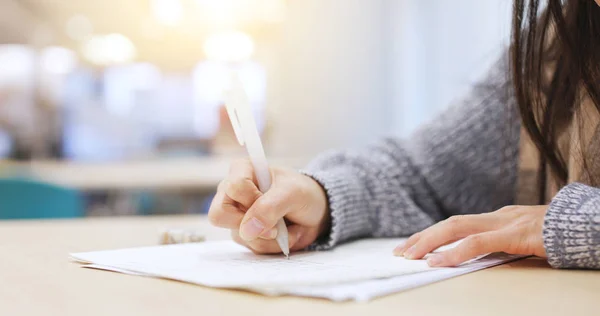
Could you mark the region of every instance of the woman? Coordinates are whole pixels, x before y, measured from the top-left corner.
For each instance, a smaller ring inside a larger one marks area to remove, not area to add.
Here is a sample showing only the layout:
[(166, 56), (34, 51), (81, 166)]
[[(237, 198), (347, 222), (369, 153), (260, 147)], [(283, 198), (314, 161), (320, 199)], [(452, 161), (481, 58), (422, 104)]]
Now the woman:
[(393, 253), (416, 260), (442, 245), (465, 238), (456, 248), (428, 257), (430, 266), (453, 266), (484, 253), (502, 251), (513, 254), (534, 255), (546, 258), (553, 267), (600, 269), (600, 188), (600, 148), (600, 0), (548, 0), (544, 12), (537, 0), (515, 0), (511, 49), (499, 61), (484, 80), (474, 86), (468, 96), (429, 124), (418, 130), (408, 141), (388, 139), (361, 151), (334, 152), (319, 157), (301, 173), (284, 169), (272, 169), (273, 182), (271, 190), (264, 195), (258, 191), (250, 163), (242, 161), (234, 164), (228, 177), (220, 186), (208, 216), (215, 225), (231, 229), (234, 240), (259, 253), (281, 252), (274, 239), (276, 221), (283, 216), (289, 222), (290, 249), (328, 249), (348, 240), (365, 237), (411, 236), (406, 243), (397, 247)]

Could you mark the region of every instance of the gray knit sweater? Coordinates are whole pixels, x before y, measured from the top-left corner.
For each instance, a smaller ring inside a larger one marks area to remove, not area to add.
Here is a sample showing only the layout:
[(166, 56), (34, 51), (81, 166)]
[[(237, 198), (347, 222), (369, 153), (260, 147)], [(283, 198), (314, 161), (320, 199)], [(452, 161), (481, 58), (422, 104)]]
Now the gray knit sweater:
[[(518, 164), (520, 122), (508, 77), (506, 57), (495, 65), (487, 76), (472, 88), (470, 93), (431, 122), (420, 128), (406, 140), (389, 138), (361, 150), (335, 151), (321, 155), (302, 171), (318, 181), (327, 193), (332, 221), (330, 235), (313, 246), (317, 249), (327, 249), (346, 241), (363, 237), (379, 237), (408, 236), (452, 215), (489, 212), (515, 202)], [(573, 182), (565, 187), (553, 198), (544, 221), (543, 236), (549, 264), (557, 268), (579, 268), (600, 269), (600, 189)]]

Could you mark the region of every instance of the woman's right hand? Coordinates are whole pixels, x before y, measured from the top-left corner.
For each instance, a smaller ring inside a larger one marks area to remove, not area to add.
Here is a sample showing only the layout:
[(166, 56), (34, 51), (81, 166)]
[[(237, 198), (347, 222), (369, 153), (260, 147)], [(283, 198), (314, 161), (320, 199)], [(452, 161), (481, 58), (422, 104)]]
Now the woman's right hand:
[(227, 178), (220, 183), (215, 197), (211, 205), (208, 216), (213, 225), (231, 230), (233, 240), (257, 253), (280, 253), (281, 251), (275, 239), (278, 233), (275, 227), (278, 219), (285, 218), (288, 228), (290, 251), (302, 250), (311, 244), (320, 236), (329, 230), (330, 220), (327, 208), (327, 197), (322, 187), (314, 179), (290, 169), (271, 168), (272, 185), (268, 192), (264, 194), (259, 191), (257, 182), (252, 165), (249, 160), (241, 160), (232, 164)]

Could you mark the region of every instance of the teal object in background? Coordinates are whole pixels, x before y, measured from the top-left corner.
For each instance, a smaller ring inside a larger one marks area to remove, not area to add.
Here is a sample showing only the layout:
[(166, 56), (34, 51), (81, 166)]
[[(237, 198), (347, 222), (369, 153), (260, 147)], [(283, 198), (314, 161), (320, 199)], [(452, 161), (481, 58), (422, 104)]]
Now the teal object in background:
[(82, 196), (77, 191), (29, 179), (12, 179), (0, 179), (0, 219), (36, 219), (67, 218), (80, 217), (84, 215), (84, 204)]

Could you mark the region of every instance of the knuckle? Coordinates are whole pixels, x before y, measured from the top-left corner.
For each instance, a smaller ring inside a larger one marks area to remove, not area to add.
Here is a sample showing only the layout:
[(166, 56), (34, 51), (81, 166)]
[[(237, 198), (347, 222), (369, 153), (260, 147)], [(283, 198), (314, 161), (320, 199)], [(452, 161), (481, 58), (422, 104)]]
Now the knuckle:
[(222, 193), (218, 192), (212, 197), (212, 199), (210, 203), (209, 209), (208, 211), (209, 213), (218, 208), (223, 202), (223, 198)]
[(408, 241), (415, 241), (421, 238), (422, 234), (422, 232), (417, 232), (419, 233), (416, 233), (409, 237)]
[(456, 216), (452, 216), (446, 220), (447, 224), (450, 226), (457, 226), (463, 223), (466, 216), (464, 215), (454, 215)]
[(280, 202), (279, 197), (271, 195), (265, 194), (256, 200), (246, 214), (246, 218), (254, 217), (265, 225), (265, 228), (272, 228), (276, 223), (278, 219), (284, 216), (282, 213), (283, 208)]
[(269, 214), (276, 210), (277, 206), (277, 202), (272, 199), (263, 199), (258, 202), (257, 203), (257, 212), (261, 214)]
[(211, 209), (208, 213), (208, 219), (211, 224), (215, 226), (220, 226), (220, 225), (223, 221), (223, 216), (224, 216), (223, 212), (219, 209), (211, 208)]
[(454, 265), (461, 261), (460, 258), (464, 255), (457, 249), (453, 249), (448, 251), (444, 254), (447, 259), (450, 263), (452, 265)]
[(501, 213), (508, 213), (512, 212), (519, 207), (513, 205), (509, 205), (501, 208), (496, 212)]
[(228, 182), (225, 190), (227, 195), (233, 199), (242, 198), (250, 195), (253, 191), (254, 183), (250, 179), (242, 178), (238, 178)]
[(458, 216), (453, 216), (448, 219), (445, 226), (444, 233), (451, 237), (452, 238), (457, 238), (461, 233), (461, 228), (464, 223), (466, 219), (466, 215), (456, 215)]
[(478, 235), (472, 235), (468, 237), (467, 237), (464, 242), (465, 243), (465, 247), (470, 250), (477, 250), (482, 248), (484, 240), (483, 240), (482, 236)]
[(217, 191), (220, 192), (220, 191), (224, 191), (227, 185), (227, 179), (226, 181), (225, 179), (220, 181), (217, 187)]

